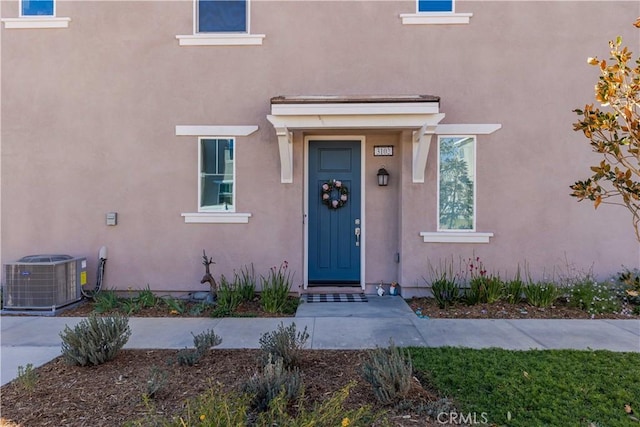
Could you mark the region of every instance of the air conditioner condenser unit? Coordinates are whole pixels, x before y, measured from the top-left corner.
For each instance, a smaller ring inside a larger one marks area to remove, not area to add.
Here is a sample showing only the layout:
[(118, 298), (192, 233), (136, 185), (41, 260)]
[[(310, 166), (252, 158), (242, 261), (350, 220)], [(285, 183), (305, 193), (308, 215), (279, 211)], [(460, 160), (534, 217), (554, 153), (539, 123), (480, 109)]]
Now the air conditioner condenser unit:
[(86, 258), (77, 258), (67, 255), (31, 255), (22, 258), (14, 263), (5, 264), (5, 286), (3, 300), (3, 308), (7, 310), (49, 310), (53, 311), (64, 306), (80, 301), (82, 297), (82, 286), (87, 283), (87, 265)]

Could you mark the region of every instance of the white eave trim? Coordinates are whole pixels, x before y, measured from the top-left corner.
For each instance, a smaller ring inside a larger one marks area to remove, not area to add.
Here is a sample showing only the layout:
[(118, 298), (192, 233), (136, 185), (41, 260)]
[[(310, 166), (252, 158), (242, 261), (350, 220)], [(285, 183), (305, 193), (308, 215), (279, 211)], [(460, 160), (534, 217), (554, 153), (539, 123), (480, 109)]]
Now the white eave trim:
[(422, 13), (404, 14), (399, 14), (403, 25), (431, 25), (464, 24), (470, 24), (470, 18), (474, 15), (471, 13), (437, 12), (420, 12)]
[(35, 29), (58, 28), (68, 28), (71, 18), (67, 17), (23, 17), (19, 18), (4, 18), (0, 20), (4, 23), (5, 29)]
[(253, 215), (250, 213), (226, 213), (222, 212), (218, 213), (212, 213), (206, 212), (204, 213), (182, 213), (181, 216), (184, 217), (185, 223), (214, 223), (237, 224), (249, 223), (249, 218)]
[(230, 33), (218, 34), (213, 33), (211, 34), (179, 35), (176, 35), (180, 46), (241, 46), (262, 45), (265, 34), (228, 34)]
[(490, 239), (495, 234), (488, 232), (480, 233), (482, 232), (420, 232), (420, 235), (425, 243), (489, 243)]
[(246, 136), (250, 135), (258, 130), (258, 126), (252, 125), (228, 126), (193, 125), (176, 125), (175, 130), (176, 136)]
[(382, 115), (386, 116), (391, 115), (409, 115), (434, 114), (439, 112), (439, 107), (437, 102), (427, 102), (423, 103), (410, 102), (406, 103), (347, 103), (305, 104), (276, 104), (272, 105), (272, 115), (302, 116), (333, 115)]

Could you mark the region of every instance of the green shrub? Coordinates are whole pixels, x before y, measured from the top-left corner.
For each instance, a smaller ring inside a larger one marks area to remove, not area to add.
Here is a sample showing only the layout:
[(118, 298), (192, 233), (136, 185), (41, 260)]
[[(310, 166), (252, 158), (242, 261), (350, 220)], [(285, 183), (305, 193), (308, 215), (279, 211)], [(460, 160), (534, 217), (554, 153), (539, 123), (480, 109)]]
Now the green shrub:
[(327, 399), (309, 409), (301, 401), (295, 414), (290, 414), (288, 410), (289, 402), (283, 392), (270, 402), (268, 410), (260, 414), (256, 424), (260, 426), (297, 427), (303, 426), (308, 427), (369, 426), (374, 425), (387, 425), (379, 423), (383, 413), (374, 414), (369, 406), (364, 406), (357, 409), (346, 409), (344, 404), (354, 383), (352, 383), (335, 392)]
[(592, 315), (604, 313), (610, 313), (619, 311), (621, 306), (620, 302), (614, 290), (609, 288), (606, 283), (599, 283), (591, 279), (587, 279), (580, 282), (574, 283), (565, 288), (567, 293), (567, 302), (569, 306), (578, 308), (587, 312)]
[(219, 345), (223, 340), (211, 329), (210, 329), (197, 335), (192, 334), (193, 337), (194, 349), (190, 349), (186, 348), (179, 350), (176, 356), (176, 361), (179, 366), (194, 366), (206, 353), (210, 348)]
[(129, 316), (141, 310), (141, 305), (137, 299), (131, 298), (124, 298), (120, 300), (119, 308), (125, 315)]
[(261, 348), (261, 360), (263, 365), (273, 358), (282, 360), (284, 367), (289, 369), (297, 366), (299, 361), (301, 352), (305, 345), (309, 337), (306, 325), (302, 332), (297, 332), (295, 323), (292, 323), (286, 328), (281, 321), (276, 331), (274, 331), (263, 334), (259, 341)]
[(251, 396), (251, 407), (259, 411), (266, 411), (270, 402), (282, 393), (284, 399), (288, 402), (298, 399), (303, 390), (302, 381), (298, 369), (294, 368), (291, 370), (286, 369), (281, 358), (270, 356), (261, 373), (253, 376), (244, 384), (243, 391)]
[(469, 285), (470, 286), (465, 295), (465, 302), (470, 305), (481, 303), (494, 303), (500, 300), (503, 295), (503, 284), (499, 277), (500, 276), (488, 275), (479, 275), (471, 278)]
[(528, 303), (534, 307), (545, 308), (551, 306), (559, 296), (560, 292), (557, 286), (551, 282), (540, 282), (536, 283), (530, 283), (524, 286), (523, 292)]
[(253, 264), (251, 264), (250, 267), (244, 266), (241, 268), (239, 273), (235, 271), (235, 275), (234, 282), (235, 282), (242, 301), (252, 301), (255, 296), (256, 284), (256, 280), (254, 268)]
[(89, 365), (98, 365), (113, 359), (128, 340), (131, 334), (127, 317), (119, 315), (111, 317), (99, 317), (92, 315), (86, 319), (82, 320), (72, 329), (67, 326), (60, 334), (62, 341), (62, 355), (67, 364), (84, 366)]
[(185, 301), (178, 299), (175, 298), (171, 296), (168, 296), (161, 299), (170, 311), (174, 311), (178, 314), (184, 314), (184, 313), (186, 309), (186, 305)]
[(288, 269), (288, 264), (285, 260), (278, 269), (272, 267), (267, 277), (261, 276), (262, 289), (261, 294), (261, 305), (266, 312), (273, 313), (281, 313), (288, 299), (289, 294), (292, 282), (291, 273)]
[(138, 303), (140, 307), (145, 308), (152, 308), (158, 306), (158, 297), (150, 289), (148, 284), (144, 289), (140, 290), (138, 294), (135, 299)]
[(367, 352), (368, 360), (364, 362), (362, 370), (364, 379), (373, 387), (374, 394), (379, 402), (384, 405), (388, 405), (394, 403), (408, 395), (413, 379), (413, 369), (410, 355), (394, 345), (392, 340), (388, 348), (377, 348)]
[(238, 289), (237, 282), (231, 283), (227, 280), (225, 276), (221, 275), (219, 287), (217, 293), (216, 303), (217, 305), (216, 309), (230, 313), (234, 312), (242, 301), (242, 296)]
[(185, 413), (179, 417), (175, 417), (171, 422), (157, 422), (153, 424), (142, 422), (138, 425), (160, 425), (170, 427), (183, 427), (192, 426), (215, 427), (237, 427), (249, 425), (248, 420), (248, 415), (250, 396), (243, 394), (223, 391), (221, 385), (217, 384), (212, 387), (196, 398), (187, 402)]
[(430, 281), (432, 294), (439, 308), (443, 309), (459, 301), (461, 295), (459, 285), (456, 280), (456, 276), (453, 272), (453, 261), (449, 262), (446, 260), (440, 263), (439, 267), (435, 268), (430, 265)]
[(94, 309), (98, 314), (107, 313), (114, 310), (118, 309), (120, 306), (120, 299), (117, 295), (115, 291), (111, 290), (103, 290), (93, 296), (94, 304)]
[(25, 366), (27, 367), (21, 366), (23, 365), (18, 366), (18, 373), (16, 381), (22, 389), (28, 392), (32, 392), (35, 388), (37, 383), (38, 376), (36, 372), (33, 368), (33, 364), (30, 363)]
[(514, 279), (504, 282), (503, 287), (503, 296), (506, 301), (511, 304), (517, 304), (521, 302), (523, 298), (523, 292), (524, 284), (522, 280), (518, 277), (514, 278)]
[(157, 397), (159, 393), (165, 386), (167, 382), (168, 376), (167, 371), (161, 369), (154, 365), (150, 368), (149, 375), (148, 379), (146, 383), (146, 393), (143, 395), (147, 398), (153, 398)]

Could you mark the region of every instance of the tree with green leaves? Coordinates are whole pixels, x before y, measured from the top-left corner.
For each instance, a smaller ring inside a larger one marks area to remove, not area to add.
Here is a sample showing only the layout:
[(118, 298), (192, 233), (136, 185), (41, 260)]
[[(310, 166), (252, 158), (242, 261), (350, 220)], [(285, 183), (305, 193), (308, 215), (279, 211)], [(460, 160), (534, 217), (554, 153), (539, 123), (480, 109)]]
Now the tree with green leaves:
[[(622, 46), (622, 40), (620, 36), (614, 41), (609, 42), (611, 53), (610, 61), (588, 58), (588, 64), (599, 67), (600, 74), (595, 90), (595, 99), (603, 109), (590, 104), (581, 109), (573, 110), (581, 117), (574, 125), (574, 131), (582, 131), (588, 140), (594, 152), (603, 155), (598, 165), (591, 166), (592, 176), (569, 186), (574, 191), (570, 194), (581, 201), (586, 199), (592, 201), (596, 209), (601, 203), (625, 206), (631, 213), (637, 241), (640, 241), (640, 57), (634, 61), (628, 48)], [(640, 29), (640, 16), (633, 25)]]

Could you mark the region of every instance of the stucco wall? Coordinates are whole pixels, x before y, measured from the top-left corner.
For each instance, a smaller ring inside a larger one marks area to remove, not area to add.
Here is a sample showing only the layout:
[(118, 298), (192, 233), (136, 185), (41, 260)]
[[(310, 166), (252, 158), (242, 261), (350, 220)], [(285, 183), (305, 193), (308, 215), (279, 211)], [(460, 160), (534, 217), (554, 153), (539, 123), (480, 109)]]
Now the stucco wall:
[[(495, 271), (512, 273), (518, 263), (528, 262), (534, 276), (550, 271), (566, 259), (583, 269), (591, 266), (601, 276), (638, 263), (638, 245), (631, 230), (631, 218), (622, 208), (601, 207), (597, 211), (568, 197), (570, 183), (587, 175), (592, 156), (583, 137), (570, 129), (575, 117), (571, 110), (591, 101), (597, 74), (585, 61), (588, 56), (608, 57), (607, 41), (619, 35), (638, 53), (638, 32), (630, 25), (640, 9), (635, 2), (456, 2), (458, 12), (473, 12), (469, 26), (402, 26), (399, 14), (413, 11), (413, 1), (303, 1), (285, 2), (257, 1), (252, 4), (251, 32), (267, 35), (262, 46), (232, 47), (180, 47), (175, 35), (192, 33), (192, 1), (62, 2), (58, 4), (58, 16), (72, 17), (68, 29), (34, 30), (2, 30), (2, 206), (2, 263), (39, 251), (88, 256), (92, 282), (99, 246), (109, 246), (106, 286), (122, 289), (149, 286), (159, 290), (199, 290), (203, 270), (200, 257), (203, 248), (216, 262), (213, 273), (233, 276), (233, 270), (252, 262), (260, 275), (287, 259), (301, 284), (303, 265), (303, 131), (294, 137), (294, 184), (281, 184), (276, 135), (267, 118), (270, 97), (283, 94), (430, 94), (440, 96), (444, 123), (501, 123), (501, 131), (477, 138), (478, 230), (496, 234), (487, 245), (427, 244), (418, 233), (436, 230), (436, 151), (432, 143), (425, 184), (411, 183), (411, 133), (353, 131), (366, 136), (367, 282), (398, 280), (405, 286), (421, 285), (429, 264), (452, 255), (456, 259), (478, 254)], [(237, 211), (252, 213), (249, 224), (185, 224), (180, 214), (197, 210), (197, 137), (175, 136), (175, 125), (259, 125), (257, 133), (236, 139)], [(392, 176), (389, 188), (378, 188), (373, 181), (382, 160), (371, 155), (373, 145), (395, 145), (397, 155), (383, 160)], [(17, 2), (2, 2), (2, 17), (16, 17)], [(104, 215), (117, 210), (120, 224), (107, 228)]]

